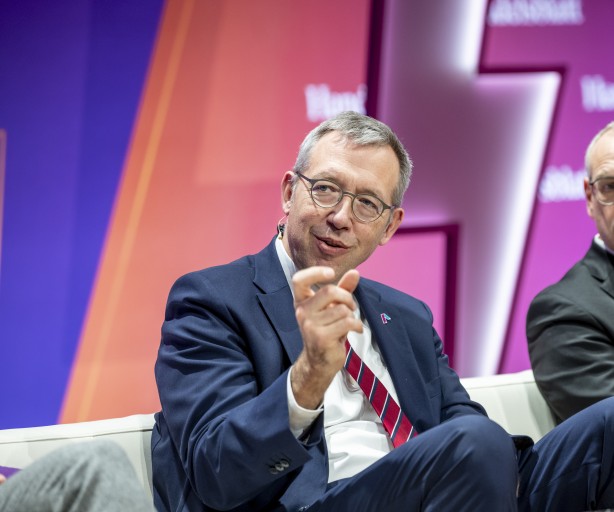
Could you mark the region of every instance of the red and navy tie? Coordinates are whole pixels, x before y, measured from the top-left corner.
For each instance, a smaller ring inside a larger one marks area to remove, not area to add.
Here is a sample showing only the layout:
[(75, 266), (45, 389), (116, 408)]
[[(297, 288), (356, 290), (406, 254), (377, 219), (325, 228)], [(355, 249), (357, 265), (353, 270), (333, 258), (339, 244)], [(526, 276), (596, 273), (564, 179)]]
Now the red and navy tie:
[(411, 437), (417, 435), (417, 433), (408, 419), (385, 387), (353, 349), (346, 339), (346, 356), (345, 367), (349, 374), (353, 377), (369, 400), (389, 435), (395, 448), (404, 443)]

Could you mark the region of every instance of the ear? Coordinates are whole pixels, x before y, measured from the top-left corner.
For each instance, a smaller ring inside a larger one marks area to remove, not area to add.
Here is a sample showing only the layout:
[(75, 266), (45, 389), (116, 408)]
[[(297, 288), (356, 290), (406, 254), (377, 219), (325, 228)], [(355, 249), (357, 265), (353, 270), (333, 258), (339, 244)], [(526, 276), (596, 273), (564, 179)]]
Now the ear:
[(284, 175), (282, 179), (281, 185), (281, 189), (282, 209), (285, 215), (289, 214), (293, 193), (293, 183), (294, 173), (291, 171), (287, 171)]
[(379, 242), (379, 245), (382, 246), (386, 244), (390, 240), (401, 224), (404, 216), (404, 209), (400, 207), (393, 209), (392, 216), (386, 228), (382, 237)]
[(583, 181), (584, 187), (584, 191), (586, 199), (586, 207), (588, 215), (592, 218), (594, 218), (593, 211), (593, 202), (592, 200), (593, 196), (592, 192), (592, 188), (589, 182), (589, 178), (585, 176)]

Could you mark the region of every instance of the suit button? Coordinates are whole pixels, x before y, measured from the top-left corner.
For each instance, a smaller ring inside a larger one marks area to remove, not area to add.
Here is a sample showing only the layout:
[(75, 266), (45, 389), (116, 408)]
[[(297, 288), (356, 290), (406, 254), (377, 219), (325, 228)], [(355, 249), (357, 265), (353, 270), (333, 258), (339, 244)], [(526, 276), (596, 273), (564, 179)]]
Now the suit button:
[(270, 474), (277, 474), (286, 470), (290, 465), (290, 461), (286, 458), (282, 457), (277, 460), (271, 460), (268, 466)]

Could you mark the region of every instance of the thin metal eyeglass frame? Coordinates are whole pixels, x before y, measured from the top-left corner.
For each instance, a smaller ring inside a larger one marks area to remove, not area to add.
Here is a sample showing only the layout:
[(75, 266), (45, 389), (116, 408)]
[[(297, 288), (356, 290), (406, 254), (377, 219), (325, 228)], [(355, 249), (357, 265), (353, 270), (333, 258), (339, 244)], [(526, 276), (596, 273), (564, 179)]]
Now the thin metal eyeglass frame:
[[(601, 177), (596, 179), (592, 181), (589, 181), (589, 185), (593, 188), (593, 193), (595, 193), (594, 185), (599, 181), (603, 179), (613, 179), (614, 177), (612, 176), (603, 176)], [(596, 199), (601, 205), (606, 206), (610, 206), (614, 205), (614, 201), (609, 202), (603, 201), (599, 199), (598, 194), (594, 194)]]
[[(324, 208), (332, 208), (338, 205), (342, 200), (345, 195), (351, 197), (351, 209), (353, 214), (360, 222), (369, 223), (376, 221), (383, 215), (385, 210), (390, 210), (392, 211), (399, 207), (396, 205), (389, 205), (387, 204), (377, 196), (370, 194), (355, 194), (344, 190), (335, 182), (329, 179), (320, 178), (316, 179), (309, 178), (298, 171), (293, 171), (298, 177), (306, 181), (310, 184), (309, 193), (312, 200), (317, 206)], [(371, 197), (378, 200), (384, 207), (377, 217), (371, 220), (365, 220), (359, 217), (354, 210), (354, 201), (359, 196), (364, 196)], [(331, 183), (338, 187), (341, 192), (341, 195), (336, 203), (328, 206), (322, 205), (315, 200), (313, 196), (313, 188), (316, 182), (330, 182)]]

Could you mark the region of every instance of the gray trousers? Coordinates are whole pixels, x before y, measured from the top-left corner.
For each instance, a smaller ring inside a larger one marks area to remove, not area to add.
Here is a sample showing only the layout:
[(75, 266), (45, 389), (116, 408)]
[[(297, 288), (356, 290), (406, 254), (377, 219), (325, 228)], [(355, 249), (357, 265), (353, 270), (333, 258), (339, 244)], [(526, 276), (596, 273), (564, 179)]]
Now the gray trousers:
[(109, 511), (150, 512), (154, 510), (153, 504), (146, 494), (137, 478), (133, 468), (122, 448), (114, 442), (97, 440), (71, 444), (60, 448), (41, 458), (9, 478), (6, 482), (0, 485), (0, 510), (4, 512), (56, 512), (88, 512)]

